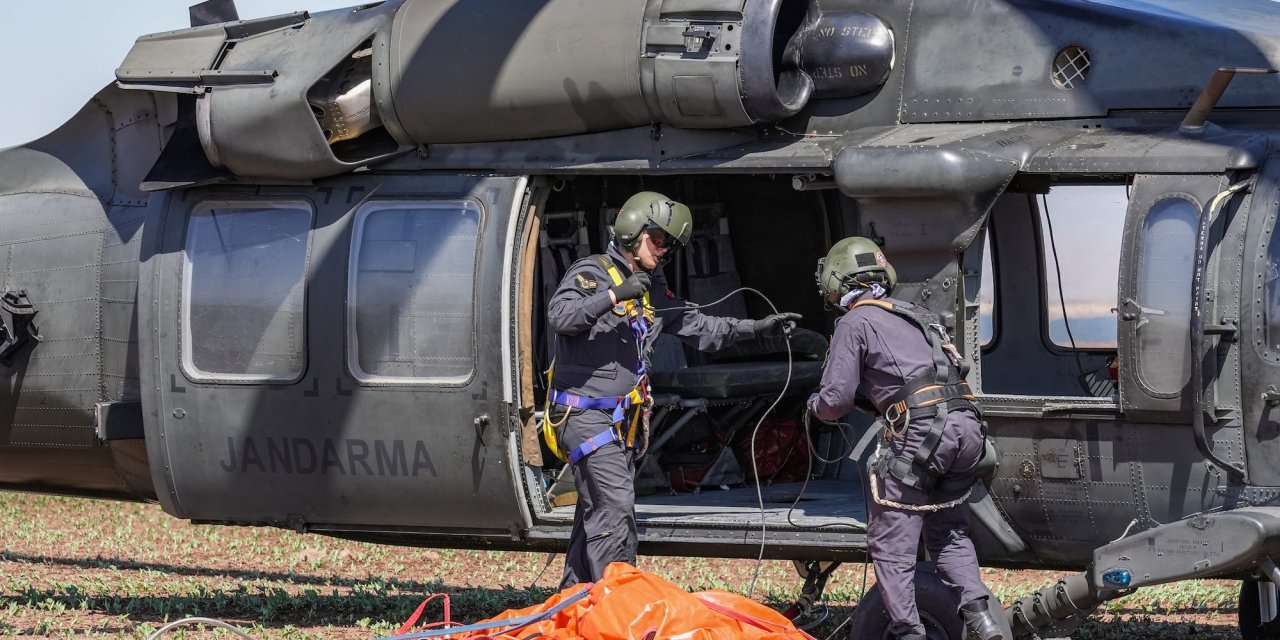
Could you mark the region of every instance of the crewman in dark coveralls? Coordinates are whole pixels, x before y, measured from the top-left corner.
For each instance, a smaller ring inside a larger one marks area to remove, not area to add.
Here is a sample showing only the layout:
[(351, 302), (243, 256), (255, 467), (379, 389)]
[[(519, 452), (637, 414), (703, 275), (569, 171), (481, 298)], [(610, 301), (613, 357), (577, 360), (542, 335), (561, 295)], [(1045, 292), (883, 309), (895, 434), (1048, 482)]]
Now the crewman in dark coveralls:
[(607, 253), (584, 258), (571, 265), (548, 304), (548, 325), (554, 333), (554, 358), (549, 378), (548, 445), (571, 464), (578, 498), (561, 587), (600, 579), (607, 564), (618, 561), (634, 564), (637, 546), (633, 482), (635, 449), (644, 446), (649, 398), (647, 374), (654, 339), (661, 332), (676, 334), (701, 350), (716, 351), (744, 339), (781, 332), (785, 322), (799, 320), (799, 314), (774, 314), (758, 321), (708, 316), (689, 308), (668, 289), (661, 267), (669, 253), (689, 241), (693, 226), (689, 208), (655, 192), (640, 192), (628, 199), (619, 212)]
[(979, 574), (975, 550), (969, 536), (969, 523), (965, 499), (977, 476), (985, 438), (978, 405), (963, 380), (965, 370), (942, 325), (926, 310), (886, 296), (896, 283), (896, 273), (878, 246), (868, 238), (852, 237), (839, 241), (819, 264), (816, 276), (820, 291), (830, 306), (843, 314), (836, 324), (819, 391), (809, 398), (809, 412), (826, 421), (837, 421), (852, 411), (860, 395), (876, 407), (885, 430), (882, 444), (870, 467), (873, 492), (867, 542), (890, 621), (889, 632), (900, 639), (923, 640), (926, 634), (916, 608), (914, 573), (921, 534), (942, 577), (959, 590), (960, 614), (971, 639), (1003, 640)]

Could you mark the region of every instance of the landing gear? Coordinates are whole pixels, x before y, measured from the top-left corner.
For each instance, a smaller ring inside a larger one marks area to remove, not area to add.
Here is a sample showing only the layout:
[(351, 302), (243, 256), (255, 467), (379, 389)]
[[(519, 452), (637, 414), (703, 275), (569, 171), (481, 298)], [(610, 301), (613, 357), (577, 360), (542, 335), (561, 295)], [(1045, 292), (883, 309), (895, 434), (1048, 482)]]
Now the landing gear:
[[(915, 580), (917, 609), (929, 640), (966, 640), (966, 632), (963, 621), (958, 611), (959, 603), (957, 593), (942, 581), (931, 564), (922, 562), (916, 567)], [(849, 640), (886, 640), (892, 637), (889, 631), (890, 620), (884, 606), (883, 595), (878, 585), (872, 591), (866, 594), (858, 604), (851, 621)], [(997, 621), (1005, 638), (1013, 638), (1006, 615), (997, 615)], [(998, 601), (990, 595), (991, 607), (999, 607)]]
[(1238, 612), (1238, 626), (1243, 640), (1280, 640), (1280, 623), (1276, 619), (1278, 605), (1276, 585), (1268, 580), (1257, 581), (1244, 579), (1241, 584)]
[(797, 628), (807, 631), (823, 623), (831, 615), (829, 610), (821, 600), (827, 581), (834, 570), (842, 564), (834, 561), (794, 561), (795, 568), (801, 577), (805, 580), (801, 594), (795, 603), (784, 612)]

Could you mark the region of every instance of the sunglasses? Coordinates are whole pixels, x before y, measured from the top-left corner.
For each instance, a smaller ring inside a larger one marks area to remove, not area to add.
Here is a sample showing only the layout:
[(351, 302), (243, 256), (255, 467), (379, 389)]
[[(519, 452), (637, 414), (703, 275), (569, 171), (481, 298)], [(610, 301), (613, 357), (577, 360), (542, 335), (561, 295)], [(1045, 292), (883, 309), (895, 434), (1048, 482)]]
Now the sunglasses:
[(652, 243), (659, 249), (671, 249), (675, 243), (674, 239), (667, 233), (658, 229), (649, 229), (647, 232)]

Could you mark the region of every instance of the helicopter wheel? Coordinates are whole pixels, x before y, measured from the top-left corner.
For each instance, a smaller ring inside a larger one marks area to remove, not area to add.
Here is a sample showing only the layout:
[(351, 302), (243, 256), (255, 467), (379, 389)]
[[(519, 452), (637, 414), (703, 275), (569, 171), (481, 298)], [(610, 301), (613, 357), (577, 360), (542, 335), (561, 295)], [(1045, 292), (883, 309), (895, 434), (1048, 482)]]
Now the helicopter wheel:
[(1238, 608), (1238, 626), (1243, 640), (1280, 640), (1280, 617), (1264, 623), (1262, 619), (1260, 598), (1266, 590), (1270, 590), (1273, 610), (1277, 607), (1276, 590), (1269, 581), (1242, 580)]
[[(959, 615), (957, 593), (938, 576), (932, 564), (920, 563), (916, 569), (914, 580), (917, 610), (929, 640), (965, 640), (967, 636), (963, 621)], [(884, 598), (878, 583), (858, 604), (850, 622), (851, 626), (849, 640), (889, 640), (893, 638), (889, 631), (890, 620), (884, 605)], [(1013, 638), (1006, 616), (1001, 615), (997, 617), (1005, 638)], [(1000, 607), (998, 601), (988, 592), (991, 606)]]

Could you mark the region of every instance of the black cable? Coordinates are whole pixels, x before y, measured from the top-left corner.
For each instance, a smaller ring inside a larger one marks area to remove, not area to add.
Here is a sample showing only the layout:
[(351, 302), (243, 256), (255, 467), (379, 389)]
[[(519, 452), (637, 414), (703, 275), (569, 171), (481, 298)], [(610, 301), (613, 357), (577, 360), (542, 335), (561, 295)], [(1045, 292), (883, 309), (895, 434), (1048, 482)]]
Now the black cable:
[(1053, 258), (1058, 291), (1058, 295), (1064, 324), (1073, 352), (1082, 383), (1086, 375), (1083, 366), (1080, 353), (1072, 332), (1065, 304), (1065, 298), (1054, 232), (1050, 213), (1047, 203), (1047, 197), (1042, 193), (1041, 197), (1045, 220), (1046, 220), (1051, 250)]
[[(818, 455), (809, 435), (810, 425), (810, 414), (806, 409), (803, 420), (805, 437), (810, 454), (808, 461), (806, 474), (800, 490), (787, 512), (787, 523), (798, 528), (802, 526), (792, 520), (793, 511), (805, 494), (811, 476), (814, 456), (824, 464), (836, 464), (840, 462), (852, 453), (857, 444), (850, 441), (844, 430), (845, 426), (852, 430), (852, 425), (842, 422), (831, 422), (817, 418), (824, 424), (836, 426), (843, 439), (850, 449), (836, 458), (828, 460)], [(844, 527), (859, 528), (853, 525), (836, 522), (806, 526), (816, 529)], [(865, 482), (859, 474), (859, 481), (865, 495)], [(856, 460), (854, 466), (859, 466)]]
[[(751, 457), (761, 521), (761, 537), (760, 550), (746, 596), (751, 597), (762, 565), (767, 533), (766, 515), (755, 453), (755, 440), (764, 419), (785, 396), (793, 375), (793, 361), (789, 330), (785, 333), (788, 358), (788, 370), (784, 387), (775, 400), (761, 416), (753, 429), (751, 437)], [(800, 528), (792, 519), (792, 513), (806, 491), (812, 469), (813, 456), (826, 464), (837, 463), (852, 453), (856, 443), (851, 443), (843, 427), (853, 428), (847, 423), (822, 421), (836, 426), (845, 442), (850, 445), (850, 450), (837, 458), (828, 461), (817, 454), (808, 433), (809, 415), (806, 409), (804, 421), (806, 443), (810, 453), (805, 479), (799, 492), (787, 513), (787, 524)], [(672, 308), (677, 310), (690, 309), (702, 309), (720, 304), (739, 292), (748, 291), (760, 296), (775, 314), (779, 311), (768, 297), (754, 288), (740, 287), (710, 303), (698, 304), (687, 303), (682, 307)], [(866, 509), (870, 511), (869, 495), (864, 471), (858, 478)], [(869, 556), (864, 554), (861, 590), (865, 598), (869, 561)], [(841, 523), (827, 523), (810, 526), (815, 529), (857, 526)], [(860, 461), (854, 461), (855, 466), (861, 468)], [(658, 309), (654, 312), (668, 311), (666, 309)]]

